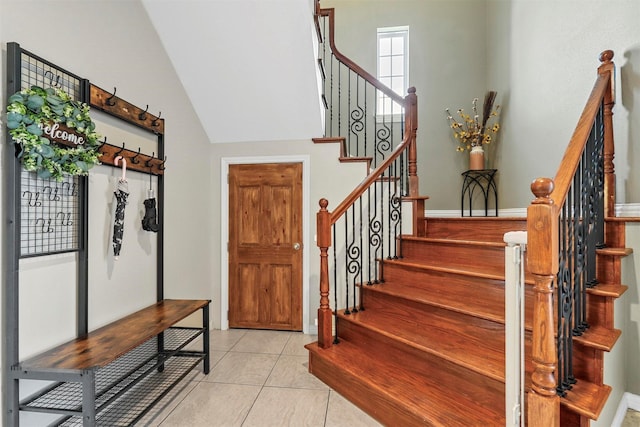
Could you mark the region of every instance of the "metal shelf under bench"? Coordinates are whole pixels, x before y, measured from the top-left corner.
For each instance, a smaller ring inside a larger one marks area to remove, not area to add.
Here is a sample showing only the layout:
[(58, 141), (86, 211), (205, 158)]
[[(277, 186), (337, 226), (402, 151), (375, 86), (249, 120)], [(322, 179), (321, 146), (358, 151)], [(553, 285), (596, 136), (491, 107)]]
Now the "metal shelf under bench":
[[(86, 337), (75, 339), (22, 362), (14, 370), (15, 378), (54, 381), (52, 385), (20, 401), (20, 410), (58, 414), (62, 415), (53, 425), (113, 426), (132, 425), (139, 420), (182, 379), (202, 361), (204, 374), (209, 374), (210, 365), (209, 348), (209, 300), (178, 300), (166, 299), (89, 333)], [(179, 327), (174, 324), (202, 309), (202, 327)], [(185, 347), (202, 335), (202, 350), (190, 350)]]

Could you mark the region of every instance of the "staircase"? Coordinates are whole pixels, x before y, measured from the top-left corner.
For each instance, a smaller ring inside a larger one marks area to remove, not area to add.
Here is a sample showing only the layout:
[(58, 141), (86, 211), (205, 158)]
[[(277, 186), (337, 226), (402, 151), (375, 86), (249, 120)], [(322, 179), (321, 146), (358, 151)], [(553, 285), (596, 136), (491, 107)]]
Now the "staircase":
[[(615, 217), (615, 188), (613, 124), (614, 67), (612, 50), (601, 53), (597, 79), (554, 179), (538, 178), (530, 187), (535, 197), (528, 209), (526, 218), (424, 218), (426, 200), (418, 191), (417, 158), (418, 111), (415, 87), (403, 99), (336, 50), (334, 39), (334, 9), (321, 9), (317, 0), (315, 18), (320, 47), (318, 64), (324, 81), (321, 97), (327, 109), (325, 135), (315, 143), (340, 143), (342, 161), (365, 161), (369, 175), (341, 202), (329, 212), (327, 199), (321, 199), (317, 220), (317, 244), (320, 251), (318, 341), (309, 345), (309, 371), (382, 423), (391, 426), (485, 426), (518, 425), (505, 405), (505, 232), (527, 230), (525, 301), (525, 400), (521, 419), (530, 427), (587, 426), (600, 415), (612, 389), (604, 383), (604, 354), (612, 349), (621, 333), (614, 325), (614, 301), (627, 290), (621, 281), (621, 259), (632, 251), (624, 246), (625, 221)], [(390, 98), (402, 113), (398, 122), (371, 114), (371, 107), (380, 96)]]
[[(425, 236), (403, 236), (403, 259), (382, 261), (383, 284), (361, 286), (364, 310), (349, 314), (339, 313), (336, 328), (339, 343), (324, 350), (314, 343), (308, 345), (311, 372), (384, 425), (395, 426), (505, 426), (504, 285), (504, 232), (527, 229), (526, 218), (428, 218)], [(576, 384), (561, 401), (561, 426), (588, 426), (588, 419), (597, 419), (611, 389), (602, 383), (603, 354), (612, 348), (620, 332), (612, 328), (613, 312), (603, 315), (627, 287), (620, 285), (618, 275), (616, 283), (604, 283), (591, 290), (589, 311), (599, 315), (590, 329), (575, 340)], [(526, 342), (527, 378), (531, 373), (531, 337), (533, 282), (528, 276), (526, 282)], [(610, 249), (599, 254), (603, 262), (618, 263), (630, 251)], [(612, 221), (612, 231), (621, 232), (621, 223)]]
[(308, 345), (312, 373), (385, 425), (423, 425), (448, 426), (504, 425), (504, 244), (501, 237), (507, 231), (526, 230), (526, 219), (500, 219), (468, 218), (462, 219), (428, 219), (425, 236), (408, 237), (402, 240), (403, 259), (382, 261), (383, 284), (361, 286), (364, 309), (348, 315), (339, 313), (337, 327), (339, 343), (326, 350), (320, 349), (316, 343)]

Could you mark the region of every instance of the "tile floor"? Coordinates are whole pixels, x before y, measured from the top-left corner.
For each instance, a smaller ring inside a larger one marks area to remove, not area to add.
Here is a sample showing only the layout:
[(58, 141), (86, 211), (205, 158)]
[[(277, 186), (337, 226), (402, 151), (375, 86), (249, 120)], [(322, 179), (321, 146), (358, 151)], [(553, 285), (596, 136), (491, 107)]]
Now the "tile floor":
[[(193, 372), (148, 415), (138, 424), (150, 427), (234, 427), (283, 427), (287, 426), (362, 427), (381, 426), (377, 422), (342, 397), (308, 372), (308, 352), (303, 348), (305, 344), (316, 340), (315, 336), (289, 332), (232, 329), (227, 331), (211, 330), (211, 370), (208, 376), (203, 375), (201, 369)], [(640, 413), (630, 410), (621, 427), (640, 427)]]
[(627, 413), (621, 426), (622, 427), (636, 427), (640, 426), (640, 411), (636, 411), (632, 409), (627, 409)]
[(195, 371), (174, 391), (158, 405), (156, 410), (143, 419), (139, 425), (158, 427), (240, 426), (244, 427), (325, 426), (345, 426), (354, 427), (381, 426), (377, 422), (342, 397), (308, 372), (308, 354), (303, 345), (316, 340), (315, 336), (289, 332), (232, 329), (227, 331), (211, 330), (211, 371), (207, 376)]

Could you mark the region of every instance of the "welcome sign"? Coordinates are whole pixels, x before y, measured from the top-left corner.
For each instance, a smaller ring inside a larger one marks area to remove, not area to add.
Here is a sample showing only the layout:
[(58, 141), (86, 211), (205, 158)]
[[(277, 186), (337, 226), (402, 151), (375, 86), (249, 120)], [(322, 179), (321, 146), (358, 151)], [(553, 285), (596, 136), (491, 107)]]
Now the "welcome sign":
[(46, 124), (42, 129), (47, 138), (58, 143), (71, 147), (77, 147), (85, 144), (85, 137), (77, 133), (75, 129), (70, 128), (63, 124), (60, 123)]

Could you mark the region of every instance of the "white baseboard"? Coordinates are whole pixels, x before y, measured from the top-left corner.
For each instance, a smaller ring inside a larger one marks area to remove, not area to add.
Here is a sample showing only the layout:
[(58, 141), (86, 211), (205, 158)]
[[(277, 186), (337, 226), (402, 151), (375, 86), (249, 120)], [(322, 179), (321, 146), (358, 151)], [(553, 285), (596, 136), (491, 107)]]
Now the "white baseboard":
[(640, 396), (631, 393), (625, 392), (622, 397), (617, 409), (615, 416), (612, 422), (611, 427), (620, 427), (623, 422), (628, 409), (632, 409), (640, 412)]
[[(615, 211), (616, 216), (623, 217), (640, 217), (640, 203), (626, 203), (624, 204), (616, 204)], [(458, 208), (454, 210), (425, 210), (425, 216), (428, 217), (451, 218), (457, 218), (461, 217), (461, 212)], [(509, 208), (507, 209), (498, 209), (498, 217), (526, 217), (527, 212), (527, 208)], [(484, 217), (484, 210), (472, 210), (472, 217)], [(490, 216), (495, 215), (495, 210), (490, 209), (488, 212)], [(465, 217), (469, 216), (469, 211), (465, 209)]]
[(615, 212), (616, 216), (623, 217), (640, 217), (640, 203), (630, 203), (626, 204), (617, 204), (615, 208)]

